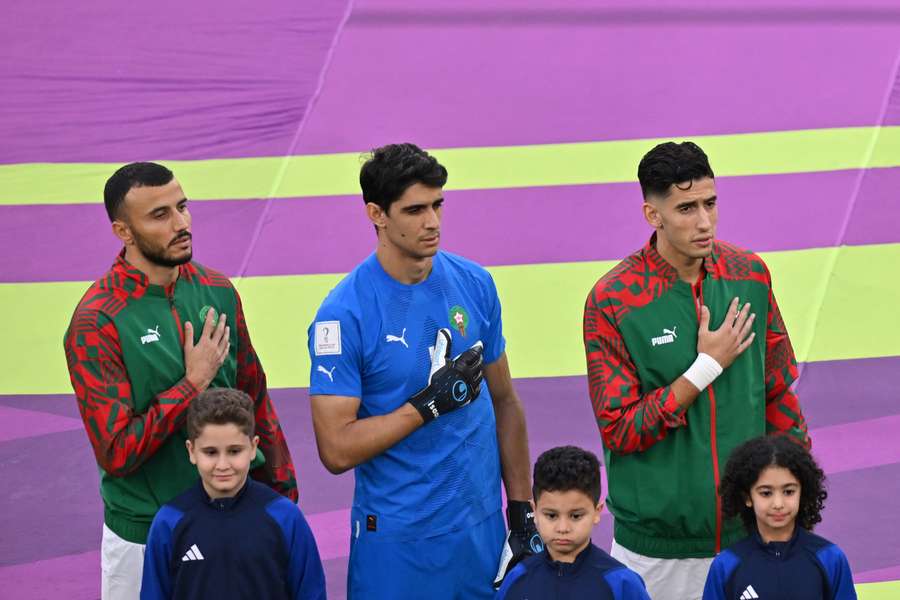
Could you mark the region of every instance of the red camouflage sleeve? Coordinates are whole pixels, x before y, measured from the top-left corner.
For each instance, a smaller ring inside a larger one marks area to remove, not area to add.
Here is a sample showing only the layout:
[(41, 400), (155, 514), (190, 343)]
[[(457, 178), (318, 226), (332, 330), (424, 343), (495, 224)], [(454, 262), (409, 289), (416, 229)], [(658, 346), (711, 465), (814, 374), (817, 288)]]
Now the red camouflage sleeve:
[(268, 394), (265, 373), (251, 342), (239, 294), (235, 289), (237, 303), (236, 312), (238, 344), (237, 357), (237, 388), (247, 393), (254, 401), (256, 408), (256, 432), (260, 439), (259, 446), (266, 460), (264, 465), (254, 470), (251, 474), (254, 478), (268, 485), (281, 494), (296, 502), (299, 496), (295, 471), (287, 443), (274, 407)]
[(771, 286), (771, 276), (766, 268), (766, 275), (769, 285), (769, 302), (765, 343), (766, 347), (765, 372), (766, 396), (766, 433), (784, 433), (807, 449), (811, 448), (811, 441), (797, 395), (791, 387), (798, 377), (798, 367), (791, 343)]
[(185, 412), (191, 400), (198, 394), (198, 390), (184, 378), (171, 387), (156, 396), (144, 414), (134, 414), (131, 401), (132, 391), (124, 363), (117, 329), (111, 319), (100, 311), (80, 307), (75, 313), (64, 341), (64, 345), (70, 377), (84, 424), (98, 464), (108, 474), (119, 477), (129, 474), (150, 458), (173, 433), (183, 425)]
[(605, 295), (598, 284), (587, 299), (584, 314), (583, 329), (591, 402), (604, 444), (611, 451), (622, 454), (644, 451), (664, 438), (670, 429), (685, 425), (684, 409), (677, 401), (669, 386), (641, 393), (641, 386), (637, 371), (615, 322), (614, 311), (614, 300)]

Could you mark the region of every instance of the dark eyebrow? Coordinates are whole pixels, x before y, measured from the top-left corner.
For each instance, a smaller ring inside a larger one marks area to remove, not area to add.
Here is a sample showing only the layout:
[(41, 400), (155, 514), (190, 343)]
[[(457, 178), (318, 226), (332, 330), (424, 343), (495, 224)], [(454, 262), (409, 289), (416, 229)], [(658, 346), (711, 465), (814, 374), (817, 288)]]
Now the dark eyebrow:
[(688, 201), (684, 201), (677, 204), (675, 208), (678, 209), (685, 207), (692, 206), (699, 202), (702, 203), (707, 203), (711, 201), (716, 201), (718, 196), (714, 195), (704, 199)]
[(424, 208), (427, 206), (433, 206), (439, 203), (443, 203), (444, 199), (443, 197), (439, 197), (431, 202), (427, 202), (419, 203), (411, 205), (404, 207), (403, 211), (411, 211), (417, 209)]

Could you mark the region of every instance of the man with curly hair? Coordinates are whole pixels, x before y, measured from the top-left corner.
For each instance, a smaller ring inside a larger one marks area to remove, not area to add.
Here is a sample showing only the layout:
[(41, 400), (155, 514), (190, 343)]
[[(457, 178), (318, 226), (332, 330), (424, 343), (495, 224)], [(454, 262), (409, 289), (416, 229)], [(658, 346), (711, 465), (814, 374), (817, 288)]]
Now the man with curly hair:
[(798, 374), (795, 357), (775, 299), (769, 270), (758, 255), (716, 239), (718, 207), (714, 175), (706, 155), (695, 143), (667, 143), (655, 147), (639, 162), (638, 175), (643, 195), (643, 217), (654, 231), (647, 244), (599, 280), (587, 298), (584, 314), (584, 338), (591, 398), (604, 446), (609, 485), (608, 505), (616, 520), (611, 555), (642, 575), (654, 600), (699, 599), (712, 556), (741, 537), (740, 522), (724, 520), (717, 493), (721, 465), (737, 445), (760, 434), (783, 432), (805, 447), (810, 444), (799, 402), (791, 387)]

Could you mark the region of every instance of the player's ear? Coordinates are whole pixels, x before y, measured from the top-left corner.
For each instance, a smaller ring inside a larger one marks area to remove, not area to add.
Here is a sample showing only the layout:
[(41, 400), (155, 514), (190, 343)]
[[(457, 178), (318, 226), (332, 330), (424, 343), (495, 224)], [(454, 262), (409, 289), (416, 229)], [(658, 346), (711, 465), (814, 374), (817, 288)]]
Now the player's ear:
[(645, 199), (642, 207), (643, 211), (644, 217), (648, 224), (655, 229), (660, 229), (662, 226), (662, 220), (658, 204), (654, 201)]
[(259, 438), (260, 439), (258, 435), (254, 435), (251, 441), (252, 450), (255, 455), (259, 442)]
[(194, 450), (193, 445), (191, 440), (186, 440), (185, 443), (189, 456), (190, 462), (195, 465), (197, 464), (194, 454)]
[(112, 222), (111, 226), (113, 234), (121, 240), (125, 246), (132, 245), (134, 242), (133, 236), (129, 226), (124, 220), (117, 219)]
[(378, 204), (372, 202), (366, 203), (366, 214), (369, 219), (377, 229), (381, 229), (385, 227), (385, 223), (387, 216), (385, 212)]

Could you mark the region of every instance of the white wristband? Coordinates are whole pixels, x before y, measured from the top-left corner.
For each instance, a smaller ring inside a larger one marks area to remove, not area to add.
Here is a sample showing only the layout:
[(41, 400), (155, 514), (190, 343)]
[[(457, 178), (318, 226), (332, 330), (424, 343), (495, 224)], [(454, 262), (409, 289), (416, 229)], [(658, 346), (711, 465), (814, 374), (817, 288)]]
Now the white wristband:
[(717, 361), (709, 355), (705, 353), (699, 353), (693, 364), (689, 368), (683, 375), (690, 382), (701, 391), (711, 384), (724, 370)]

